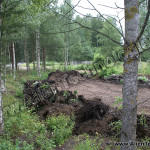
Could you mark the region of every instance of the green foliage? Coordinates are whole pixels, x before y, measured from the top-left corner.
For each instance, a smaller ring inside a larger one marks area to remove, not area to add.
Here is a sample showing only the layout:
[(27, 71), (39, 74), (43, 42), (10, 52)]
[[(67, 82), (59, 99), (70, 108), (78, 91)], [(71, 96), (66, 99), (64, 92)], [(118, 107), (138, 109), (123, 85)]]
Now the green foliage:
[(15, 96), (21, 99), (24, 99), (23, 89), (24, 88), (20, 87), (18, 88), (17, 88)]
[(103, 70), (101, 70), (100, 74), (99, 72), (99, 77), (102, 77), (107, 78), (114, 74), (118, 74), (118, 71), (114, 68), (103, 68)]
[(117, 132), (116, 136), (120, 135), (122, 126), (122, 122), (123, 121), (120, 120), (110, 123), (110, 126), (113, 128), (111, 129)]
[(99, 54), (100, 53), (95, 53), (94, 58), (94, 63), (98, 63), (103, 62), (105, 61), (105, 57), (104, 56)]
[(56, 145), (60, 145), (64, 144), (65, 141), (71, 136), (72, 132), (73, 129), (75, 124), (74, 120), (74, 116), (73, 118), (68, 117), (70, 116), (66, 116), (62, 114), (58, 116), (54, 115), (51, 117), (47, 118), (46, 123), (46, 125), (49, 127), (47, 128), (51, 130), (53, 134), (53, 138), (55, 142)]
[(64, 97), (66, 98), (71, 95), (70, 94), (68, 91), (64, 91), (63, 96)]
[(144, 114), (141, 115), (139, 120), (141, 125), (145, 127), (147, 127), (146, 118)]
[(144, 75), (150, 75), (150, 62), (143, 62), (142, 61), (141, 66), (139, 70), (139, 74)]
[(95, 139), (90, 139), (88, 135), (86, 135), (86, 140), (83, 141), (75, 146), (74, 150), (99, 150), (100, 148), (100, 147), (102, 140), (100, 141), (99, 142), (97, 138)]
[(115, 103), (114, 101), (113, 105), (117, 105), (120, 104), (118, 108), (118, 109), (122, 109), (123, 105), (119, 103), (122, 103), (123, 102), (123, 98), (119, 96), (120, 97), (115, 97)]
[[(103, 56), (108, 57), (112, 55), (112, 51), (119, 51), (120, 47), (115, 43), (109, 39), (101, 35), (99, 35), (97, 36), (99, 40), (98, 40), (100, 47), (101, 51), (100, 49), (100, 55), (105, 55)], [(112, 26), (111, 24), (117, 28), (118, 28), (116, 23), (115, 19), (113, 19), (109, 17), (108, 18), (107, 17), (108, 21), (104, 21), (103, 24), (103, 30), (102, 28), (101, 32), (107, 35), (115, 40), (119, 42), (121, 41), (121, 37), (117, 30), (113, 27)], [(107, 22), (109, 21), (110, 23)]]
[[(8, 140), (10, 138), (16, 139), (19, 137), (28, 137), (25, 142), (29, 142), (32, 139), (36, 147), (41, 149), (42, 150), (49, 150), (56, 146), (55, 145), (52, 139), (48, 139), (47, 135), (47, 131), (46, 127), (43, 122), (40, 122), (38, 118), (35, 114), (32, 113), (32, 110), (25, 110), (27, 109), (23, 106), (20, 107), (18, 102), (16, 104), (9, 106), (11, 107), (7, 107), (4, 109), (5, 125), (5, 132), (7, 136)], [(29, 146), (33, 146), (26, 143), (23, 144), (30, 149)], [(8, 143), (10, 144), (9, 140)]]
[(14, 142), (11, 142), (11, 140), (1, 139), (0, 137), (0, 150), (34, 150), (33, 143), (29, 144), (25, 141), (22, 141), (16, 140), (14, 145)]
[(146, 77), (142, 76), (141, 76), (137, 78), (139, 79), (137, 80), (143, 80), (145, 82), (149, 81), (148, 80)]

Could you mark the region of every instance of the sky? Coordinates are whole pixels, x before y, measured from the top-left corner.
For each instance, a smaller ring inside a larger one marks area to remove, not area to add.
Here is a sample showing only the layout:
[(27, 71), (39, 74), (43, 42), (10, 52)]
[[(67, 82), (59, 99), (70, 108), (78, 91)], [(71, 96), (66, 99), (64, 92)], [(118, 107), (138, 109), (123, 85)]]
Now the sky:
[[(108, 8), (108, 7), (113, 7), (116, 8), (115, 2), (118, 5), (116, 6), (123, 8), (124, 6), (124, 0), (89, 0), (100, 13), (104, 15), (113, 16), (117, 16), (118, 12), (120, 12), (118, 16), (122, 20), (121, 23), (124, 29), (124, 13), (123, 9), (116, 9)], [(76, 10), (81, 13), (85, 15), (90, 13), (92, 16), (96, 17), (98, 14), (99, 13), (94, 10), (84, 9), (85, 8), (88, 8), (93, 9), (93, 8), (89, 2), (87, 0), (72, 0), (73, 5), (75, 5), (80, 1), (80, 3), (75, 7), (75, 11)], [(63, 1), (64, 0), (59, 0), (59, 3), (62, 3)], [(100, 6), (102, 5), (106, 5), (104, 6)], [(76, 15), (80, 15), (78, 14), (76, 13)], [(105, 6), (109, 6), (107, 7), (105, 7)], [(85, 7), (83, 8), (80, 7)], [(119, 22), (118, 25), (119, 27)]]

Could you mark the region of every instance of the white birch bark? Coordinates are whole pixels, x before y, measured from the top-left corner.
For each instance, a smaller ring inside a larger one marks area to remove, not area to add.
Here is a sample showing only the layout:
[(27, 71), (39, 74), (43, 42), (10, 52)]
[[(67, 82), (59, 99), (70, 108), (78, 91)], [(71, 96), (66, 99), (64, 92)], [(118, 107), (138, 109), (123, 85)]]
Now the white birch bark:
[(135, 150), (135, 146), (133, 142), (135, 142), (136, 138), (136, 134), (137, 116), (137, 108), (138, 88), (138, 84), (137, 80), (138, 72), (138, 58), (139, 56), (138, 51), (135, 45), (137, 43), (135, 43), (139, 33), (139, 12), (138, 14), (139, 8), (139, 0), (124, 0), (125, 8), (125, 35), (126, 41), (124, 45), (124, 55), (125, 53), (124, 62), (124, 76), (123, 95), (123, 101), (122, 120), (121, 143), (122, 142), (128, 142), (128, 145), (125, 146), (125, 145), (121, 147), (121, 150)]
[(12, 46), (12, 64), (13, 68), (12, 66), (13, 70), (13, 74), (15, 80), (16, 78), (16, 68), (15, 64), (16, 60), (15, 55), (15, 46), (13, 41)]
[[(1, 88), (2, 90), (1, 83), (2, 82), (0, 82), (0, 135), (3, 135), (4, 131), (4, 126), (3, 113), (2, 99), (2, 92)], [(0, 75), (0, 81), (2, 80), (1, 76), (1, 72)], [(0, 68), (1, 70), (1, 66)]]
[[(2, 73), (2, 54), (1, 56), (2, 52), (2, 35), (0, 30), (0, 135), (3, 135), (4, 131), (4, 125), (3, 114), (2, 99), (2, 75), (1, 77)], [(2, 8), (2, 3), (0, 3), (0, 13)], [(1, 15), (0, 18), (0, 26), (2, 24), (1, 19)]]
[(39, 77), (41, 77), (40, 64), (40, 36), (39, 29), (36, 33), (36, 54), (37, 68), (37, 72)]
[(65, 52), (65, 68), (67, 71), (68, 67), (68, 57), (69, 47), (69, 43), (68, 39), (69, 41), (68, 37), (68, 33), (66, 33), (66, 39)]
[(35, 64), (35, 54), (34, 47), (32, 51), (32, 55), (33, 67), (34, 72), (35, 71), (35, 67), (36, 69)]

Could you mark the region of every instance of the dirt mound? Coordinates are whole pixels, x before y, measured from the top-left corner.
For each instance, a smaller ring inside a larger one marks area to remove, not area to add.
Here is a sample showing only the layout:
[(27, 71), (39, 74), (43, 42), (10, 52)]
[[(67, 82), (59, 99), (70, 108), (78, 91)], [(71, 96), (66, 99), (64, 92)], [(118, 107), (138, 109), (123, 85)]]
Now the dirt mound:
[(123, 76), (121, 75), (116, 75), (114, 74), (104, 80), (109, 81), (117, 83), (121, 83), (123, 80)]
[(70, 85), (73, 85), (71, 84), (75, 85), (79, 83), (79, 82), (84, 80), (87, 78), (82, 77), (80, 73), (79, 72), (74, 70), (70, 71), (62, 72), (59, 70), (55, 71), (57, 72), (51, 72), (48, 76), (48, 81), (54, 81), (56, 84), (57, 89), (61, 91), (61, 90), (66, 89), (68, 89)]
[[(112, 83), (121, 84), (123, 83), (123, 75), (118, 75), (114, 74), (109, 77), (105, 79), (102, 80)], [(138, 78), (139, 76), (138, 81), (138, 85), (139, 87), (143, 87), (150, 88), (150, 80), (146, 78), (144, 78), (144, 77), (139, 75)]]
[[(72, 92), (73, 91), (66, 91), (64, 87), (64, 91), (58, 89), (60, 83), (67, 82), (68, 85), (75, 84), (70, 82), (70, 76), (74, 78), (79, 80), (79, 78), (84, 79), (77, 73), (79, 72), (73, 71), (65, 72), (55, 71), (57, 72), (50, 73), (47, 80), (40, 81), (36, 80), (32, 81), (28, 81), (24, 84), (24, 88), (25, 102), (28, 107), (34, 107), (36, 112), (40, 117), (41, 120), (46, 119), (48, 116), (63, 114), (70, 116), (74, 113), (76, 119), (75, 122), (76, 122), (74, 130), (74, 134), (78, 134), (87, 133), (91, 135), (94, 135), (98, 133), (103, 134), (111, 135), (115, 135), (116, 131), (112, 130), (112, 127), (110, 127), (110, 123), (121, 119), (121, 112), (112, 108), (108, 105), (102, 102), (100, 98), (89, 99), (85, 99), (82, 95), (78, 95), (76, 91)], [(142, 116), (138, 115), (138, 120), (137, 133), (138, 137), (150, 136), (150, 117), (146, 116)], [(122, 78), (118, 77), (118, 81)]]
[(103, 102), (94, 100), (95, 101), (85, 101), (83, 106), (78, 108), (76, 111), (75, 115), (76, 117), (76, 121), (81, 122), (82, 122), (92, 119), (96, 119), (100, 120), (108, 113), (109, 109), (110, 109), (108, 105), (104, 104)]

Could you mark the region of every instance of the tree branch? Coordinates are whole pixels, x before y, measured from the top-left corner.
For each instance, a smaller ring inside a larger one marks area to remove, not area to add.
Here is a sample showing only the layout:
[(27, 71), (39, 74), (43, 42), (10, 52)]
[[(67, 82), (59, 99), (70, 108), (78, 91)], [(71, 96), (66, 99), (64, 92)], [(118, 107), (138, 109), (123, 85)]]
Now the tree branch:
[(78, 27), (80, 28), (77, 28), (70, 30), (57, 32), (53, 32), (41, 33), (42, 34), (54, 34), (65, 33), (74, 31), (82, 28), (83, 27)]
[(75, 20), (73, 20), (67, 16), (63, 15), (64, 14), (60, 14), (57, 12), (53, 12), (63, 16), (64, 17), (71, 21), (72, 21), (80, 26), (80, 27), (85, 28), (98, 33), (109, 39), (118, 45), (122, 47), (122, 43), (121, 43), (117, 41), (105, 34), (101, 32), (87, 26), (83, 25), (77, 21)]
[(115, 26), (102, 15), (95, 7), (89, 0), (87, 0), (89, 4), (93, 7), (98, 14), (106, 21), (117, 31), (118, 31), (118, 32), (123, 38), (125, 42), (126, 40), (124, 36)]
[(150, 0), (148, 0), (148, 8), (147, 13), (145, 18), (144, 23), (142, 27), (141, 31), (138, 36), (136, 42), (138, 42), (142, 36), (147, 25), (149, 19), (150, 13)]
[(113, 9), (123, 9), (125, 8), (121, 8), (116, 5), (116, 4), (115, 2), (116, 7), (112, 7), (101, 4), (97, 4), (101, 6), (102, 6)]

